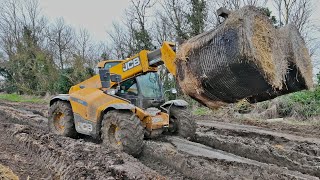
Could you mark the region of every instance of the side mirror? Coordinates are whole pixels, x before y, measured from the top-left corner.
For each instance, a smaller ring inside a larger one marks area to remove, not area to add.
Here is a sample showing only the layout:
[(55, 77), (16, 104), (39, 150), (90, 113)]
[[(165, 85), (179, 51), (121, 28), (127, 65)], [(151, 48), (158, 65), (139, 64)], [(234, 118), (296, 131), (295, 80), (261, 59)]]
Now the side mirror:
[(113, 74), (110, 76), (111, 82), (115, 82), (118, 83), (122, 81), (121, 75), (115, 74)]
[(110, 73), (109, 69), (99, 69), (99, 74), (102, 87), (103, 88), (110, 88)]
[(99, 69), (99, 73), (100, 79), (102, 86), (102, 88), (110, 88), (110, 82), (114, 82), (118, 83), (122, 81), (122, 79), (120, 75), (116, 74), (112, 74), (111, 76), (110, 71), (109, 69)]

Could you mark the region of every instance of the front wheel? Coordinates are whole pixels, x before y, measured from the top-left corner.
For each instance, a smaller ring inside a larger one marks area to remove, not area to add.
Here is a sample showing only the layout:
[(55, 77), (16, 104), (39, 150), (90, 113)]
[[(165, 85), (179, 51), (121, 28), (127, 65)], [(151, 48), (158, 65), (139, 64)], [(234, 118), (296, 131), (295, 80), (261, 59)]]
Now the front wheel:
[(102, 127), (101, 132), (101, 136), (103, 143), (108, 146), (112, 146), (114, 148), (125, 152), (129, 154), (134, 156), (138, 156), (142, 150), (143, 146), (144, 132), (144, 128), (142, 127), (140, 119), (133, 113), (129, 111), (113, 110), (103, 116)]
[(49, 131), (55, 134), (56, 134), (68, 137), (76, 137), (77, 133), (75, 128), (74, 121), (73, 112), (70, 103), (63, 101), (57, 101), (51, 106), (50, 107), (49, 112), (49, 116), (48, 121)]
[(174, 106), (170, 108), (170, 126), (169, 131), (174, 134), (176, 134), (184, 138), (189, 139), (194, 139), (196, 130), (196, 123), (190, 112), (189, 113), (185, 107), (178, 107)]

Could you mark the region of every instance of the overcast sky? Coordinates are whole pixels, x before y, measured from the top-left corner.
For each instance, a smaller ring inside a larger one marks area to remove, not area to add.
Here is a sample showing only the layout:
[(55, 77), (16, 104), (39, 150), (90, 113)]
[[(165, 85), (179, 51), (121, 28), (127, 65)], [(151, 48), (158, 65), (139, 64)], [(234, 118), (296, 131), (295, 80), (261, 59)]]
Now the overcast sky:
[[(94, 40), (106, 40), (106, 31), (110, 29), (113, 21), (117, 21), (122, 19), (125, 10), (128, 6), (130, 0), (40, 0), (40, 5), (44, 14), (51, 20), (61, 17), (63, 17), (67, 23), (77, 28), (82, 27), (88, 29), (92, 36)], [(320, 9), (319, 0), (313, 0), (314, 14), (313, 19), (320, 24)], [(273, 8), (271, 4), (272, 0), (269, 0), (267, 6), (272, 10)]]
[(122, 15), (126, 7), (128, 7), (130, 0), (40, 0), (40, 5), (44, 14), (51, 20), (61, 17), (63, 17), (67, 23), (77, 28), (79, 27), (86, 28), (91, 34), (94, 40), (106, 40), (106, 32), (112, 24), (113, 21), (121, 20)]
[[(52, 20), (56, 18), (63, 17), (67, 23), (72, 25), (75, 27), (83, 27), (89, 30), (95, 40), (101, 40), (106, 38), (106, 30), (108, 30), (111, 25), (113, 21), (117, 21), (121, 19), (125, 10), (128, 6), (130, 0), (40, 0), (40, 5), (44, 14)], [(319, 21), (320, 21), (320, 9), (319, 0), (312, 0), (314, 5), (314, 14), (313, 19)], [(267, 6), (272, 10), (273, 8), (271, 4), (272, 0), (269, 0)]]

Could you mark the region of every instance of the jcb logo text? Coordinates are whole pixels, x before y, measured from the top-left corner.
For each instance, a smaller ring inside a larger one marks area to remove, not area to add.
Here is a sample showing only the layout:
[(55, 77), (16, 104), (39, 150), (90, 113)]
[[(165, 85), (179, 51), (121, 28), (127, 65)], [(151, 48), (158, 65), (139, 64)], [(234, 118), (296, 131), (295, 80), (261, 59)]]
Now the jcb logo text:
[(140, 65), (140, 60), (138, 57), (129, 61), (124, 64), (123, 65), (123, 70), (124, 72), (129, 70), (139, 65)]

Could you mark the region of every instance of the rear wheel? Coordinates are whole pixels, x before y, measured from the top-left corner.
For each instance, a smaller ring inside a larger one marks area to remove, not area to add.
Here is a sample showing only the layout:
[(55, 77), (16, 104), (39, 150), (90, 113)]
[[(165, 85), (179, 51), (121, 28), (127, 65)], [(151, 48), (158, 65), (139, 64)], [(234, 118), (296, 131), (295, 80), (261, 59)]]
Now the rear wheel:
[(140, 119), (133, 113), (129, 111), (112, 110), (105, 114), (102, 122), (101, 137), (103, 141), (103, 144), (125, 152), (134, 156), (139, 155), (143, 148), (144, 128), (142, 127)]
[(169, 131), (174, 134), (176, 134), (187, 139), (194, 139), (196, 130), (196, 124), (194, 119), (189, 111), (184, 107), (178, 107), (174, 106), (170, 108), (170, 126)]
[(60, 135), (70, 137), (74, 137), (78, 134), (77, 133), (75, 129), (74, 120), (72, 109), (70, 103), (62, 101), (56, 101), (51, 107), (50, 105), (49, 113), (48, 124), (50, 132)]

